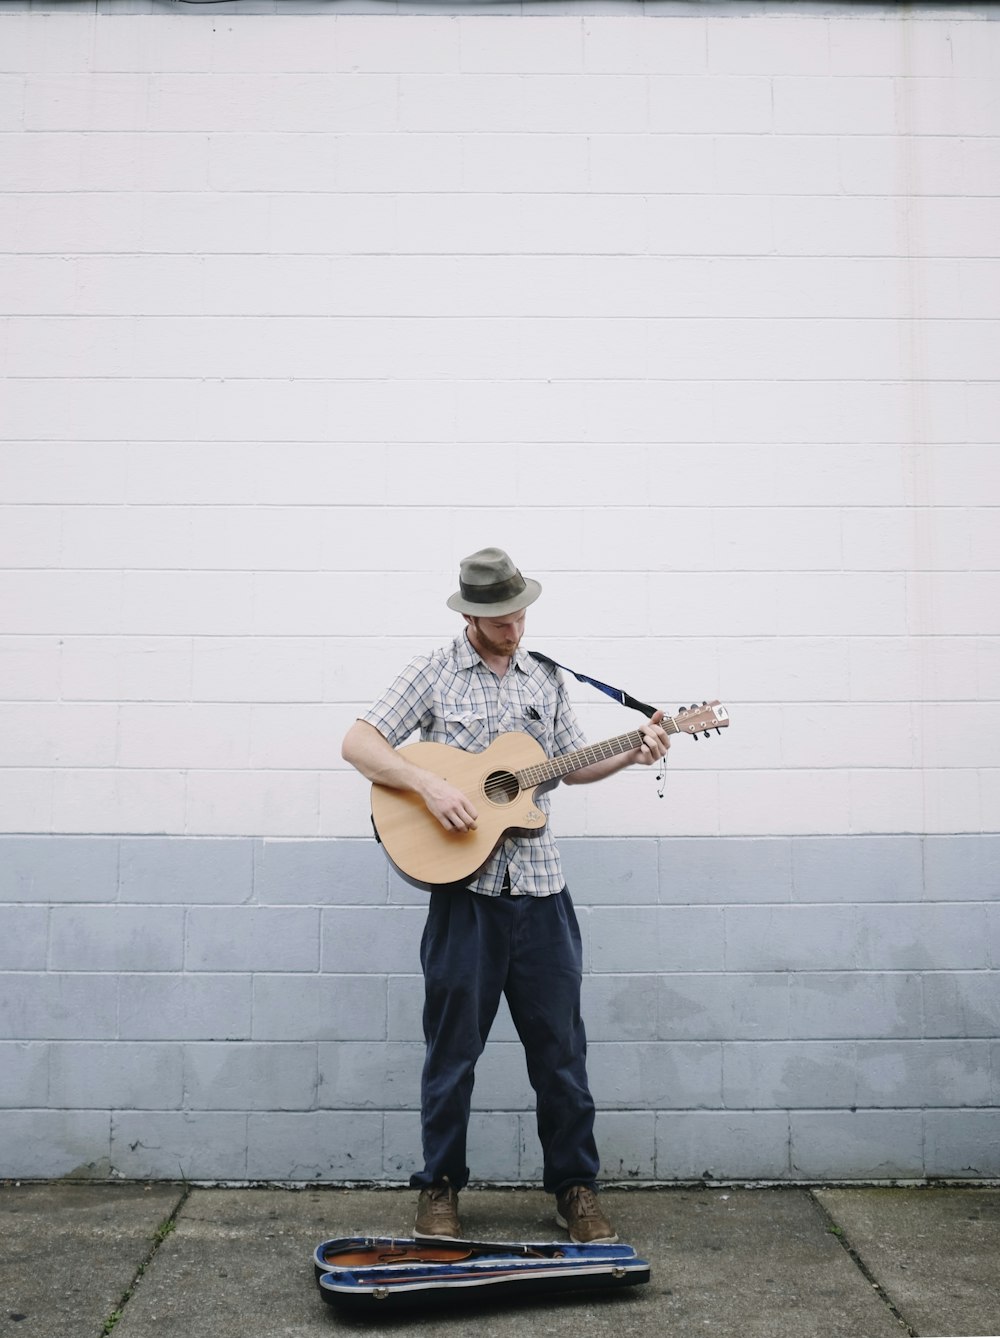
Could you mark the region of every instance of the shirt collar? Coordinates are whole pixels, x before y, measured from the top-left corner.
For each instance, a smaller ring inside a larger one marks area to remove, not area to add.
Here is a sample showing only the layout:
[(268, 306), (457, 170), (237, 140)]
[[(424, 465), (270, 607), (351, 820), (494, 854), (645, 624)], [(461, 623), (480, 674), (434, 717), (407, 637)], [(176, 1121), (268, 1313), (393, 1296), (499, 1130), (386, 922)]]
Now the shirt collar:
[(521, 643), (518, 647), (512, 659), (512, 665), (521, 672), (526, 674), (531, 672), (533, 662), (530, 658), (529, 654)]
[(468, 639), (467, 632), (464, 630), (457, 635), (453, 644), (454, 648), (456, 661), (459, 668), (470, 669), (480, 662), (480, 658)]

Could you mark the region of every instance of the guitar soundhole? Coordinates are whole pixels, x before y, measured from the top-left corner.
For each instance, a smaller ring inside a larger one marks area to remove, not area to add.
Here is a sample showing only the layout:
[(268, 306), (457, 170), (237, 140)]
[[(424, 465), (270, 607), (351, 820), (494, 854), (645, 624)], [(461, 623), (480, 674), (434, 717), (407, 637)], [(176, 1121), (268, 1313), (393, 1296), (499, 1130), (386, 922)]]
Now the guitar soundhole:
[(514, 801), (520, 791), (515, 776), (508, 772), (498, 771), (490, 774), (486, 779), (484, 785), (484, 792), (486, 797), (490, 802), (498, 804), (508, 804)]

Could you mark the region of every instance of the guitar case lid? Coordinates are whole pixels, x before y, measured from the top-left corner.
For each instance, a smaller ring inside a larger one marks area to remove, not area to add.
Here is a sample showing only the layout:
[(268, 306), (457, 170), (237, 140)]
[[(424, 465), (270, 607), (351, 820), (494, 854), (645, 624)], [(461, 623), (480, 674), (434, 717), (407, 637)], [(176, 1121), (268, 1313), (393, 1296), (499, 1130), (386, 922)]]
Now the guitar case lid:
[(327, 1240), (316, 1247), (312, 1260), (322, 1300), (333, 1306), (359, 1311), (404, 1308), (475, 1301), (496, 1301), (576, 1291), (627, 1287), (649, 1282), (651, 1266), (626, 1244), (583, 1245), (558, 1242), (519, 1242), (431, 1241), (409, 1238), (354, 1236)]

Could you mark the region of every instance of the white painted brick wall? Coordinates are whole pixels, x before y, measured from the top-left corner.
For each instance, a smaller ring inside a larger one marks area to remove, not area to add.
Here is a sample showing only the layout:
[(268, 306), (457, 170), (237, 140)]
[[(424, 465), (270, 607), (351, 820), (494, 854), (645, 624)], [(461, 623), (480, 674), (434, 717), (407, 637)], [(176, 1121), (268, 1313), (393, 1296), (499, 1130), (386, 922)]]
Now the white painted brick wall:
[[(531, 644), (668, 706), (719, 695), (733, 710), (731, 733), (709, 745), (676, 744), (666, 804), (639, 775), (562, 796), (556, 821), (567, 836), (996, 831), (1000, 806), (995, 750), (1000, 682), (999, 468), (1000, 231), (996, 6), (818, 8), (650, 5), (614, 15), (567, 4), (536, 13), (360, 14), (307, 5), (254, 14), (163, 13), (137, 2), (100, 13), (6, 5), (0, 15), (0, 372), (0, 824), (5, 831), (353, 836), (367, 832), (366, 788), (338, 760), (342, 730), (409, 654), (447, 639), (456, 623), (442, 606), (463, 553), (499, 542), (547, 587), (530, 620)], [(574, 685), (590, 733), (619, 733), (623, 714)]]

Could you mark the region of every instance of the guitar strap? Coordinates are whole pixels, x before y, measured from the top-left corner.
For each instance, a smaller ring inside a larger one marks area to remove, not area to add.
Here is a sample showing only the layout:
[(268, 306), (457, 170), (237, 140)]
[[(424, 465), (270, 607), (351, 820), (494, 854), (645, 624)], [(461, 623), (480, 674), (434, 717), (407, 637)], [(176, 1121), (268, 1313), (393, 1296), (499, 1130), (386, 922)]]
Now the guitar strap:
[(586, 683), (596, 688), (628, 708), (638, 710), (650, 718), (655, 714), (656, 708), (640, 701), (621, 689), (610, 686), (558, 663), (549, 657), (537, 651), (528, 651), (530, 655), (541, 663), (551, 667), (561, 669), (570, 674), (579, 681)]

